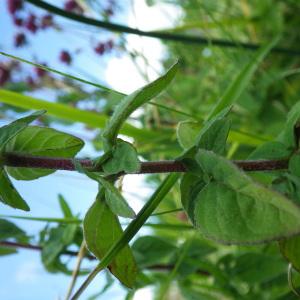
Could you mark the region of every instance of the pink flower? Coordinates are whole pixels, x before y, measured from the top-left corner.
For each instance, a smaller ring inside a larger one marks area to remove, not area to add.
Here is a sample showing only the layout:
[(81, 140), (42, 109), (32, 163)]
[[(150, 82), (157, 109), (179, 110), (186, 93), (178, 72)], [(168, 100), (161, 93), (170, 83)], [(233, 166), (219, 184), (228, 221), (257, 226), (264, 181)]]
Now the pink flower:
[(100, 55), (103, 55), (106, 49), (106, 45), (103, 43), (99, 43), (94, 49), (95, 52)]
[(10, 76), (10, 70), (5, 66), (1, 64), (0, 67), (0, 86), (4, 85), (8, 80), (9, 82)]
[[(46, 75), (47, 71), (41, 68), (37, 67), (34, 68), (34, 69), (37, 76), (40, 78), (44, 77)], [(42, 64), (45, 66), (46, 66), (46, 64)]]
[(14, 15), (13, 20), (14, 24), (19, 27), (21, 27), (23, 24), (23, 19), (15, 16)]
[(17, 33), (19, 34), (15, 35), (14, 42), (15, 47), (21, 47), (26, 44), (26, 37), (24, 33)]
[(64, 51), (61, 51), (59, 58), (61, 62), (66, 63), (64, 64), (70, 65), (72, 60), (71, 56), (68, 51), (62, 50)]
[(47, 14), (43, 16), (41, 22), (41, 28), (44, 29), (50, 27), (54, 26), (53, 25), (53, 16), (49, 14)]
[(28, 30), (33, 33), (35, 33), (37, 31), (38, 27), (36, 23), (36, 16), (34, 14), (30, 14), (30, 15), (26, 21), (26, 24), (25, 25)]
[(10, 13), (10, 14), (14, 15), (17, 11), (22, 9), (23, 7), (23, 0), (7, 0), (8, 10)]
[(81, 6), (74, 0), (69, 0), (67, 1), (66, 1), (64, 5), (64, 9), (67, 11), (76, 13), (81, 14), (83, 13), (83, 10)]

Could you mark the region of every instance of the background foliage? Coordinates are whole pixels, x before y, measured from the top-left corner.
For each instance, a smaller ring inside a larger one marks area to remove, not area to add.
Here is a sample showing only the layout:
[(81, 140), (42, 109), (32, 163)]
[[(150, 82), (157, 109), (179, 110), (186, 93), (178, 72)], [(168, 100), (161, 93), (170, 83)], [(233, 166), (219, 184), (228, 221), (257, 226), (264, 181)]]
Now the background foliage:
[[(131, 138), (141, 160), (173, 160), (182, 153), (182, 146), (186, 149), (193, 145), (194, 139), (218, 101), (225, 98), (235, 103), (230, 112), (231, 128), (224, 155), (228, 159), (277, 159), (299, 153), (295, 143), (293, 129), (298, 117), (293, 118), (293, 113), (288, 115), (293, 106), (294, 115), (299, 115), (298, 98), (300, 88), (299, 75), (300, 55), (268, 51), (271, 46), (289, 49), (300, 50), (299, 15), (300, 3), (296, 0), (277, 1), (273, 0), (253, 1), (196, 1), (156, 0), (147, 2), (149, 7), (166, 3), (181, 12), (173, 28), (162, 28), (162, 32), (199, 36), (208, 39), (205, 44), (166, 41), (162, 39), (165, 51), (161, 64), (166, 71), (178, 58), (181, 62), (176, 77), (163, 93), (156, 97), (129, 118), (121, 133)], [(131, 245), (137, 263), (138, 275), (133, 289), (127, 291), (127, 299), (132, 299), (136, 290), (148, 286), (154, 287), (153, 299), (296, 299), (289, 286), (287, 278), (288, 261), (282, 256), (281, 251), (293, 264), (294, 268), (299, 270), (300, 259), (289, 257), (289, 246), (299, 250), (297, 239), (294, 246), (282, 243), (272, 242), (260, 245), (226, 246), (207, 239), (191, 226), (191, 222), (182, 210), (179, 183), (164, 198), (156, 212), (172, 211), (151, 217), (149, 223), (151, 234), (137, 238)], [(69, 76), (58, 76), (35, 66), (29, 67), (13, 58), (1, 57), (0, 72), (0, 111), (4, 119), (11, 116), (15, 119), (29, 109), (46, 109), (49, 113), (39, 118), (37, 126), (51, 126), (58, 123), (68, 126), (77, 121), (84, 123), (89, 131), (93, 126), (91, 143), (98, 154), (103, 153), (100, 133), (123, 95), (102, 87), (80, 83)], [(44, 266), (50, 272), (73, 273), (60, 257), (71, 247), (78, 252), (82, 239), (82, 222), (70, 209), (65, 199), (60, 196), (60, 204), (65, 218), (48, 223), (41, 232), (38, 241)], [(83, 50), (74, 49), (57, 51), (60, 62), (71, 67), (81, 51), (93, 51), (93, 59), (105, 59), (105, 55), (128, 53), (147, 82), (154, 67), (147, 61), (142, 52), (131, 51), (123, 34), (104, 32), (100, 41), (91, 40)], [(46, 30), (64, 31), (59, 18), (37, 9), (36, 15), (31, 15), (32, 6), (22, 1), (7, 1), (8, 11), (20, 32), (14, 37), (15, 47), (30, 47), (30, 41), (36, 33)], [(253, 179), (283, 194), (296, 202), (300, 201), (298, 156), (294, 155), (287, 171), (252, 172), (247, 174)], [(108, 21), (114, 21), (114, 15), (129, 9), (114, 1), (78, 1), (77, 6), (64, 6), (66, 10)], [(1, 221), (0, 240), (26, 244), (37, 241), (4, 217)], [(22, 147), (22, 140), (30, 141), (25, 146), (29, 149), (39, 147), (38, 143), (27, 137), (38, 134), (29, 131), (39, 131), (38, 127), (31, 127), (19, 135), (20, 143), (12, 142), (5, 147)], [(82, 146), (74, 137), (70, 150), (56, 149), (51, 156), (73, 157)], [(145, 181), (152, 187), (158, 187), (166, 175), (153, 174), (145, 176)], [(15, 178), (25, 176), (36, 178), (40, 175), (32, 172), (24, 174), (19, 170), (7, 168), (7, 172)], [(267, 45), (264, 53), (245, 49), (241, 43)], [(54, 94), (55, 101), (47, 104), (35, 100), (46, 91)], [(233, 42), (234, 47), (222, 47), (214, 44), (215, 38)], [(1, 255), (15, 254), (14, 248), (0, 247)], [(109, 274), (105, 289), (99, 293), (99, 298), (113, 283)], [(32, 96), (34, 99), (10, 94), (6, 90)], [(300, 277), (294, 272), (293, 279), (296, 287), (300, 284)], [(66, 137), (62, 136), (58, 144), (70, 144)], [(85, 275), (88, 270), (82, 269), (79, 275)], [(35, 153), (42, 155), (43, 147)], [(37, 45), (32, 51), (40, 52)], [(36, 63), (45, 63), (35, 59), (31, 59)], [(93, 32), (95, 28), (85, 27)]]

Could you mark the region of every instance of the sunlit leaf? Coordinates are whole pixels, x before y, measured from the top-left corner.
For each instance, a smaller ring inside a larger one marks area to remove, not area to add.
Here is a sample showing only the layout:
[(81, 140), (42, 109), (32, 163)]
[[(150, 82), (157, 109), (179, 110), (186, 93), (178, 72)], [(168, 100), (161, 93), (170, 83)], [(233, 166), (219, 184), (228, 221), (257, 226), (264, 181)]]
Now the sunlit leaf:
[[(4, 150), (7, 152), (14, 152), (21, 155), (46, 156), (47, 157), (59, 157), (72, 158), (80, 151), (84, 144), (82, 140), (69, 134), (50, 128), (34, 126), (29, 126), (11, 140), (6, 146)], [(19, 180), (31, 180), (54, 173), (56, 170), (46, 170), (27, 168), (6, 167), (6, 169), (11, 176)]]
[(111, 148), (115, 143), (117, 136), (123, 124), (127, 119), (131, 113), (144, 104), (161, 93), (168, 85), (174, 77), (178, 69), (178, 63), (175, 63), (165, 74), (149, 84), (137, 90), (131, 94), (125, 97), (116, 108), (105, 129), (102, 134), (104, 141), (105, 146), (107, 150)]

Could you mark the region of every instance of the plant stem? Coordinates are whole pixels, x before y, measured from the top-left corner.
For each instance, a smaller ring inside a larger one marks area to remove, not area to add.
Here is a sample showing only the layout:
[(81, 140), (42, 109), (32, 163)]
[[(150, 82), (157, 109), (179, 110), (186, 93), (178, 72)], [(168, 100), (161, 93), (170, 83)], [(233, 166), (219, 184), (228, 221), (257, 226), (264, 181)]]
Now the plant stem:
[[(195, 36), (182, 34), (176, 34), (167, 32), (159, 31), (144, 31), (137, 29), (114, 23), (103, 21), (98, 20), (73, 13), (64, 10), (43, 1), (29, 0), (25, 0), (28, 2), (36, 6), (46, 10), (54, 14), (59, 15), (65, 18), (79, 22), (84, 24), (89, 25), (108, 30), (115, 32), (126, 33), (153, 38), (157, 38), (159, 39), (173, 41), (192, 44), (208, 45), (212, 45), (221, 47), (234, 48), (242, 48), (248, 50), (257, 50), (261, 45), (257, 44), (247, 43), (236, 41), (231, 41), (219, 39), (207, 39), (199, 36)], [(283, 54), (299, 56), (300, 54), (300, 50), (295, 49), (291, 49), (281, 48), (277, 47), (272, 49), (271, 51)]]
[(72, 293), (78, 276), (80, 269), (81, 263), (84, 257), (86, 252), (86, 248), (85, 241), (83, 240), (80, 247), (77, 257), (77, 259), (75, 267), (73, 270), (72, 274), (72, 278), (66, 295), (65, 300), (69, 300), (70, 297)]
[[(44, 157), (24, 155), (13, 153), (3, 153), (2, 161), (4, 165), (12, 167), (39, 168), (45, 169), (66, 170), (73, 171), (77, 169), (74, 163), (74, 159), (70, 159), (57, 157)], [(163, 173), (185, 172), (187, 170), (182, 162), (174, 160), (164, 161), (141, 162), (141, 167), (139, 171), (133, 174)], [(283, 159), (281, 160), (265, 160), (245, 161), (241, 160), (232, 162), (245, 171), (266, 171), (288, 169), (288, 159)], [(93, 169), (93, 160), (89, 159), (77, 159), (76, 162), (80, 163), (82, 167), (87, 169), (89, 171), (100, 171)], [(118, 175), (125, 175), (123, 173)]]
[[(20, 249), (34, 250), (38, 251), (42, 251), (42, 247), (37, 245), (25, 244), (16, 242), (6, 241), (0, 241), (0, 247), (4, 247)], [(153, 270), (162, 271), (168, 272), (174, 268), (174, 265), (168, 264), (157, 264), (153, 265), (144, 267), (149, 270)], [(78, 252), (76, 251), (65, 251), (61, 254), (66, 255), (73, 257), (78, 256)], [(205, 276), (209, 276), (210, 274), (208, 271), (200, 269), (199, 268), (196, 272), (197, 274)], [(85, 253), (84, 258), (91, 260), (95, 260), (97, 259), (93, 256)]]

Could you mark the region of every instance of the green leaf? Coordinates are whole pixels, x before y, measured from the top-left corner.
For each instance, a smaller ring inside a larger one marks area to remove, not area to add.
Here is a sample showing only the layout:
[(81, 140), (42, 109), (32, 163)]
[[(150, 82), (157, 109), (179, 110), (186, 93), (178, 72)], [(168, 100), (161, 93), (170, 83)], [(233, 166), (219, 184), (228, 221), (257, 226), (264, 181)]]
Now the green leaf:
[(11, 123), (0, 128), (0, 148), (2, 152), (4, 147), (12, 138), (13, 138), (19, 133), (23, 130), (33, 121), (42, 115), (47, 111), (44, 110), (40, 110), (42, 111), (37, 111), (28, 116), (19, 119), (14, 121)]
[(267, 283), (274, 278), (286, 272), (286, 262), (277, 255), (269, 255), (265, 253), (245, 253), (238, 256), (232, 261), (230, 270), (226, 270), (226, 273), (232, 278), (236, 278), (237, 280), (246, 282), (248, 284), (252, 285), (256, 283), (261, 283), (265, 282)]
[(117, 174), (123, 171), (126, 173), (133, 173), (137, 172), (140, 168), (140, 163), (138, 159), (136, 149), (129, 143), (125, 141), (118, 139), (115, 146), (113, 148), (112, 152), (112, 156), (102, 165), (103, 171), (107, 174)]
[(291, 174), (299, 178), (300, 178), (300, 154), (298, 153), (294, 153), (290, 159), (289, 158), (289, 163), (288, 168)]
[(276, 37), (268, 44), (259, 49), (255, 56), (252, 59), (252, 60), (243, 67), (240, 72), (228, 87), (223, 95), (218, 102), (209, 115), (208, 120), (209, 120), (216, 115), (225, 108), (235, 103), (239, 98), (249, 84), (253, 76), (259, 65), (279, 40), (279, 37)]
[(179, 122), (177, 128), (176, 132), (177, 136), (177, 139), (181, 147), (185, 150), (190, 148), (194, 146), (195, 144), (196, 137), (197, 137), (200, 131), (203, 126), (199, 122), (191, 121), (181, 121), (183, 122)]
[(210, 176), (210, 180), (207, 184), (200, 192), (195, 199), (193, 220), (195, 226), (201, 230), (207, 237), (223, 243), (234, 244), (253, 244), (276, 240), (296, 234), (300, 232), (300, 208), (282, 195), (256, 183), (242, 171), (229, 161), (211, 152), (200, 149), (196, 158), (204, 173)]
[(9, 238), (13, 238), (17, 240), (24, 240), (24, 237), (26, 240), (26, 233), (16, 225), (13, 223), (4, 219), (0, 219), (0, 240), (5, 240)]
[(186, 172), (188, 173), (184, 174), (180, 183), (181, 201), (183, 207), (192, 221), (194, 218), (193, 213), (194, 215), (194, 208), (195, 202), (194, 200), (198, 194), (202, 189), (205, 185), (205, 183), (202, 178), (195, 175), (190, 172)]
[[(89, 250), (100, 260), (108, 253), (112, 245), (122, 236), (123, 232), (118, 219), (112, 212), (107, 205), (102, 194), (102, 196), (99, 192), (95, 202), (90, 208), (85, 216), (83, 224), (85, 241)], [(132, 288), (134, 284), (137, 273), (137, 267), (131, 249), (126, 244), (110, 263), (109, 270), (115, 276), (126, 286)]]
[[(124, 247), (126, 247), (130, 241), (144, 224), (149, 217), (165, 197), (176, 182), (179, 178), (179, 174), (174, 173), (167, 176), (149, 200), (143, 207), (139, 212), (137, 216), (127, 227), (123, 234), (118, 237), (107, 251), (97, 266), (92, 272), (73, 297), (75, 300), (79, 297), (94, 277), (101, 271), (105, 268), (109, 266), (111, 263)], [(96, 221), (91, 220), (89, 225), (91, 226), (91, 230), (93, 230)], [(97, 216), (94, 216), (95, 220), (99, 223), (98, 213)], [(95, 240), (92, 235), (91, 243), (95, 243)]]
[(9, 254), (14, 254), (18, 253), (16, 249), (7, 247), (4, 247), (0, 246), (0, 256), (11, 255)]
[[(18, 154), (25, 155), (72, 158), (81, 150), (84, 144), (82, 140), (69, 134), (50, 128), (34, 126), (29, 126), (8, 142), (5, 148), (5, 152), (14, 152)], [(50, 170), (27, 168), (6, 167), (8, 173), (16, 179), (19, 180), (31, 180), (54, 173), (56, 170)]]
[(109, 206), (113, 213), (119, 216), (127, 218), (134, 218), (136, 217), (135, 213), (131, 207), (128, 204), (117, 188), (109, 181), (100, 176), (97, 176), (97, 181), (104, 187), (105, 191), (105, 200), (108, 206)]
[(288, 239), (284, 239), (280, 241), (279, 242), (280, 250), (283, 256), (291, 263), (292, 263), (293, 267), (300, 272), (300, 236), (296, 236)]
[(297, 102), (292, 108), (288, 114), (287, 119), (287, 121), (282, 132), (278, 135), (277, 140), (282, 143), (288, 148), (293, 149), (296, 147), (296, 141), (294, 132), (294, 128), (297, 123), (300, 119), (300, 102)]
[(202, 148), (208, 150), (210, 150), (218, 154), (223, 154), (225, 150), (226, 142), (230, 128), (230, 121), (226, 119), (222, 118), (223, 119), (217, 119), (198, 137), (197, 142), (197, 148)]
[(142, 105), (149, 101), (153, 98), (160, 94), (168, 85), (174, 77), (177, 71), (178, 67), (178, 63), (175, 63), (165, 74), (151, 83), (137, 90), (131, 94), (125, 97), (116, 108), (114, 112), (102, 134), (105, 148), (105, 150), (110, 150), (112, 146), (116, 143), (116, 139), (120, 129), (129, 116), (133, 112)]
[[(199, 122), (191, 121), (183, 121), (178, 123), (176, 134), (177, 132), (177, 139), (181, 147), (186, 150), (194, 146), (197, 137), (203, 128), (203, 124)], [(243, 132), (232, 130), (229, 132), (228, 139), (231, 142), (237, 142), (241, 144), (253, 146), (257, 146), (261, 145), (264, 141), (268, 141), (266, 137), (262, 137)]]
[(65, 218), (70, 218), (70, 219), (74, 218), (74, 216), (72, 212), (70, 207), (64, 197), (60, 194), (58, 196), (60, 207), (63, 213)]
[(62, 270), (67, 271), (63, 264), (60, 263), (59, 259), (59, 255), (64, 251), (67, 246), (73, 242), (78, 226), (76, 225), (71, 224), (64, 226), (60, 225), (59, 227), (53, 228), (50, 230), (49, 235), (47, 239), (43, 244), (42, 252), (41, 255), (42, 261), (47, 270), (51, 272), (56, 272), (54, 271)]
[(248, 158), (251, 159), (280, 159), (287, 158), (290, 154), (291, 151), (287, 148), (287, 146), (279, 142), (275, 141), (271, 141), (263, 144), (257, 148), (252, 152)]
[(132, 249), (136, 258), (139, 267), (145, 267), (157, 264), (167, 263), (171, 257), (177, 251), (177, 247), (170, 242), (158, 237), (154, 236), (144, 236), (137, 239), (132, 245)]
[(0, 168), (0, 200), (1, 202), (14, 208), (20, 209), (25, 211), (29, 211), (30, 209), (26, 202), (25, 202), (21, 196), (14, 187), (8, 176), (6, 172), (3, 168)]
[(194, 159), (198, 149), (202, 148), (213, 151), (219, 154), (223, 154), (226, 146), (226, 142), (230, 128), (230, 121), (226, 119), (226, 117), (230, 110), (230, 108), (226, 108), (219, 113), (210, 120), (206, 121), (204, 125), (196, 137), (194, 142), (194, 146), (185, 151), (178, 159), (183, 162), (189, 171), (192, 172), (198, 176), (201, 174), (201, 170), (199, 170), (199, 165), (195, 164)]

